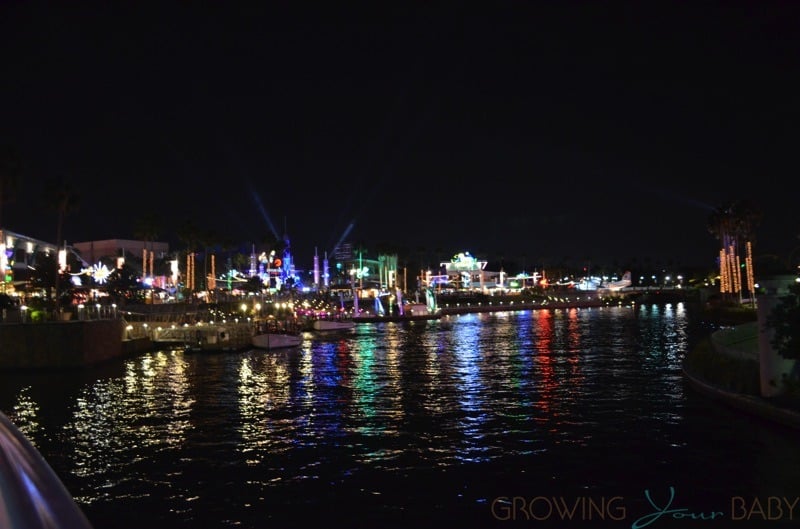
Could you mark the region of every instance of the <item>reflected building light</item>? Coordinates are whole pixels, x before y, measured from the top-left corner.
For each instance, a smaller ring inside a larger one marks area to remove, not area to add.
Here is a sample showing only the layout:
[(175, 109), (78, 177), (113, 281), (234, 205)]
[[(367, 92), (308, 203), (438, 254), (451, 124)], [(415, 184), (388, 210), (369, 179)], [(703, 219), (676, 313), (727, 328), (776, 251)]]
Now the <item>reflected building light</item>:
[(29, 394), (30, 386), (20, 392), (14, 405), (11, 413), (8, 417), (15, 425), (30, 441), (36, 447), (38, 435), (43, 428), (38, 419), (40, 407), (32, 398)]

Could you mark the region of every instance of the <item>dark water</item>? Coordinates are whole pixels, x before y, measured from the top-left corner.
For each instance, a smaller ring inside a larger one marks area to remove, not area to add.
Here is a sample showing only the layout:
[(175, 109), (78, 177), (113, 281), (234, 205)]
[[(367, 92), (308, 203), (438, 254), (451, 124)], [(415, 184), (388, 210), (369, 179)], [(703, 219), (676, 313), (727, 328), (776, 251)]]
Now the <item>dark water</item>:
[[(681, 376), (680, 363), (689, 348), (711, 330), (681, 304), (614, 308), (459, 315), (432, 322), (361, 324), (352, 333), (321, 337), (308, 335), (301, 349), (201, 355), (162, 350), (76, 373), (0, 374), (0, 407), (37, 446), (97, 528), (198, 527), (627, 527), (772, 527), (800, 523), (800, 501), (789, 509), (800, 493), (800, 454), (796, 432), (726, 409), (693, 392)], [(660, 517), (646, 517), (657, 510), (669, 510)]]

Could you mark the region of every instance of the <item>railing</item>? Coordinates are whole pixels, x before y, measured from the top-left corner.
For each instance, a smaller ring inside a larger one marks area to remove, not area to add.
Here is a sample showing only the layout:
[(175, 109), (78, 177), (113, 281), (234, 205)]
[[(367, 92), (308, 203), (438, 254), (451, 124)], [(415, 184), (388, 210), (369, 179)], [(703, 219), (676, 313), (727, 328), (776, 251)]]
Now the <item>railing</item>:
[(4, 529), (92, 529), (91, 525), (61, 481), (43, 457), (23, 433), (0, 411), (0, 526)]
[(17, 307), (0, 311), (0, 323), (39, 323), (59, 321), (83, 321), (113, 319), (120, 319), (123, 314), (116, 305), (85, 305), (81, 304), (67, 309), (46, 309), (24, 305)]

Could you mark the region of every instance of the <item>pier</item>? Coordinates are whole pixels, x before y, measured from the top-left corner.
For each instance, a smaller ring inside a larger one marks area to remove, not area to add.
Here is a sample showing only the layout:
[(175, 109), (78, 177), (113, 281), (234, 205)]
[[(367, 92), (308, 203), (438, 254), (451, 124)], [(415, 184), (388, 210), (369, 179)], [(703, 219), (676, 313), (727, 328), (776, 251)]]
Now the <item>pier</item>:
[(254, 330), (254, 324), (247, 322), (234, 322), (230, 323), (199, 323), (192, 325), (157, 327), (151, 330), (151, 340), (154, 346), (182, 347), (191, 352), (213, 351), (236, 351), (251, 347), (251, 341)]

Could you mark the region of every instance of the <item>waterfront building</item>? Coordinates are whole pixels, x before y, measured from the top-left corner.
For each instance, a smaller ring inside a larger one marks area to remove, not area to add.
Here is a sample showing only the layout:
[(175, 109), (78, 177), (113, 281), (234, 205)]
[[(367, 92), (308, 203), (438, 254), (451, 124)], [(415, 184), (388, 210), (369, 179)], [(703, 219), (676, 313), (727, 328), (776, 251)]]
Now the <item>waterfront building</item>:
[(467, 252), (459, 252), (450, 261), (439, 263), (445, 274), (427, 278), (429, 284), (440, 289), (444, 288), (459, 291), (471, 291), (478, 290), (483, 292), (507, 288), (505, 271), (494, 272), (486, 270), (487, 261), (478, 259)]
[(158, 274), (155, 266), (156, 260), (162, 261), (170, 256), (168, 243), (164, 242), (121, 239), (107, 239), (74, 243), (73, 247), (88, 263), (98, 263), (101, 259), (112, 260), (116, 268), (120, 268), (126, 263), (137, 270), (141, 269), (141, 277), (144, 284), (164, 289), (173, 288), (177, 282), (178, 276), (177, 261), (173, 260), (170, 264), (170, 275)]
[(73, 248), (79, 252), (88, 262), (93, 263), (103, 258), (123, 258), (128, 257), (135, 260), (139, 256), (143, 256), (147, 251), (147, 259), (149, 263), (151, 254), (155, 259), (163, 259), (169, 255), (169, 245), (167, 242), (145, 241), (118, 239), (102, 240), (73, 243)]
[(56, 256), (62, 269), (66, 269), (68, 265), (68, 254), (70, 259), (78, 261), (82, 267), (89, 267), (88, 263), (76, 252), (74, 247), (66, 245), (60, 250), (57, 244), (44, 241), (5, 229), (0, 227), (0, 292), (12, 293), (16, 288), (26, 284), (30, 277), (31, 270), (37, 266), (43, 256), (49, 257)]
[(362, 249), (354, 250), (351, 244), (342, 244), (334, 252), (336, 260), (333, 273), (330, 278), (331, 289), (351, 288), (361, 292), (372, 291), (386, 291), (398, 288), (407, 289), (406, 282), (398, 275), (398, 258), (396, 254), (380, 254), (375, 258), (370, 256)]

